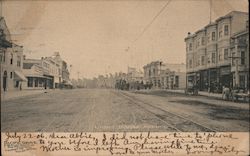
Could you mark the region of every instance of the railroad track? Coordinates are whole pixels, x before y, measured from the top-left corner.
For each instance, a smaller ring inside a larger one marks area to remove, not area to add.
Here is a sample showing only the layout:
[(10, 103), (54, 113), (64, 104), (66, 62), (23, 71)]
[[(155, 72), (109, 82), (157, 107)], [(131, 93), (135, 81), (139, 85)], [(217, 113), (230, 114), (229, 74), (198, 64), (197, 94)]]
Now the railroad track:
[(125, 93), (121, 91), (117, 92), (114, 92), (115, 94), (123, 96), (123, 97), (137, 105), (139, 107), (152, 114), (160, 120), (164, 122), (168, 126), (172, 129), (176, 131), (183, 132), (187, 132), (187, 130), (191, 132), (195, 132), (199, 131), (206, 132), (216, 132), (216, 130), (210, 128), (201, 123), (199, 123), (188, 118), (175, 113), (171, 112), (168, 111), (151, 104), (145, 102), (134, 97), (130, 96)]

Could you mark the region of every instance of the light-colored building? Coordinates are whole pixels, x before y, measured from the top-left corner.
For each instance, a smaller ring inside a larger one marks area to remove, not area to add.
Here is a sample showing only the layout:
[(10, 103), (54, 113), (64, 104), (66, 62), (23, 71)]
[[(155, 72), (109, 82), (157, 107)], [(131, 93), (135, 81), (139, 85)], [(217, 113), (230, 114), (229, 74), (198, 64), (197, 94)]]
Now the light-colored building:
[(43, 59), (45, 58), (37, 59), (28, 59), (24, 58), (23, 66), (23, 70), (24, 74), (27, 78), (28, 79), (27, 83), (24, 87), (26, 88), (24, 89), (51, 89), (55, 87), (53, 74), (50, 73), (51, 69), (50, 61)]
[(0, 74), (1, 80), (1, 90), (5, 91), (14, 90), (21, 90), (22, 88), (22, 83), (28, 80), (25, 77), (22, 72), (23, 52), (23, 47), (12, 43), (11, 37), (5, 21), (3, 17), (0, 17), (0, 49), (1, 73), (0, 71), (1, 75)]
[(185, 74), (186, 69), (186, 65), (184, 64), (174, 64), (164, 63), (160, 61), (155, 61), (148, 64), (143, 67), (144, 71), (144, 81), (148, 84), (150, 85), (151, 84), (153, 88), (172, 89), (179, 89), (184, 88), (186, 81), (185, 77), (186, 73)]
[(208, 88), (211, 90), (221, 91), (222, 86), (233, 86), (233, 77), (231, 71), (231, 58), (230, 41), (234, 34), (238, 32), (242, 31), (246, 28), (245, 24), (248, 19), (248, 13), (236, 11), (232, 11), (226, 15), (217, 19), (216, 21), (209, 24), (203, 28), (195, 32), (194, 34), (188, 33), (188, 35), (185, 39), (186, 45), (186, 57), (187, 81), (192, 83), (197, 86), (201, 90), (208, 90)]

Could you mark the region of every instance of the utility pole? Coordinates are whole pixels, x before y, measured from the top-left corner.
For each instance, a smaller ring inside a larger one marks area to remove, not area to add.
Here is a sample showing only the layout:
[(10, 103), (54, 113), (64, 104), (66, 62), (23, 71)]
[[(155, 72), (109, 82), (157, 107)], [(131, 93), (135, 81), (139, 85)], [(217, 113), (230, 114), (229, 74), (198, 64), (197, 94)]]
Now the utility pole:
[(4, 0), (0, 0), (0, 17), (2, 17), (3, 9), (2, 4), (3, 6), (2, 1)]
[(210, 2), (209, 7), (209, 15), (210, 13), (209, 18), (210, 18), (209, 21), (210, 19), (209, 23), (211, 24), (212, 20), (212, 0), (209, 0), (209, 4)]

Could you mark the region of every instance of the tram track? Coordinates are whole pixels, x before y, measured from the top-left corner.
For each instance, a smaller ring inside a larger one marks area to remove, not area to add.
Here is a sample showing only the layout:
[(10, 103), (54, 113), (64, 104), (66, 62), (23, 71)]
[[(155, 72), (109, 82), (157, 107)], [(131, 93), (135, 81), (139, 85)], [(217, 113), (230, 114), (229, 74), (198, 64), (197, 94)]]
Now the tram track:
[(150, 113), (162, 121), (173, 130), (181, 132), (194, 131), (210, 132), (214, 132), (217, 130), (208, 127), (203, 123), (199, 123), (193, 120), (183, 116), (166, 110), (136, 98), (131, 96), (124, 92), (120, 91), (118, 92), (113, 92), (116, 94), (122, 96), (135, 104), (139, 107)]

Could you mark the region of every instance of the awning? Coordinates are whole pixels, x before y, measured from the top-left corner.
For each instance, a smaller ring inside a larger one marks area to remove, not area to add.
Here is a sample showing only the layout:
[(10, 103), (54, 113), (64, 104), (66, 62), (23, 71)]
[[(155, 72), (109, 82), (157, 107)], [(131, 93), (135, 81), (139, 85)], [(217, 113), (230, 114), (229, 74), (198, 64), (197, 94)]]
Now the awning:
[(27, 81), (27, 78), (23, 75), (24, 74), (18, 71), (14, 71), (14, 80), (23, 81)]
[(12, 43), (4, 39), (0, 39), (0, 46), (5, 48), (9, 48), (12, 47)]

